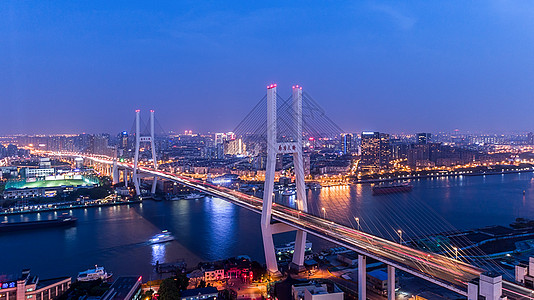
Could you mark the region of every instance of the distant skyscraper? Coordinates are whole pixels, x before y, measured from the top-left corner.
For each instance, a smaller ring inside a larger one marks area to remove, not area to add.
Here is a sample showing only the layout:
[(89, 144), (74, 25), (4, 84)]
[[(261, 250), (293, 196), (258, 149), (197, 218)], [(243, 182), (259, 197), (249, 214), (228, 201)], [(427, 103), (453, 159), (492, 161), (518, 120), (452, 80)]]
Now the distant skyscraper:
[(6, 156), (7, 156), (7, 150), (1, 143), (0, 146), (0, 158), (2, 158)]
[(123, 132), (119, 133), (119, 148), (123, 149), (127, 149), (128, 147), (128, 135), (127, 131), (121, 131)]
[(352, 147), (353, 135), (349, 133), (342, 133), (341, 136), (341, 150), (343, 154), (349, 154), (351, 153), (353, 148)]
[(243, 139), (233, 139), (235, 140), (230, 140), (225, 142), (224, 154), (227, 155), (244, 155), (246, 150), (246, 147), (242, 140)]
[(390, 138), (389, 134), (376, 132), (363, 132), (361, 136), (361, 155), (360, 166), (364, 169), (372, 170), (376, 170), (381, 168), (388, 167), (389, 163), (391, 159), (391, 149)]
[(380, 132), (362, 132), (361, 137), (361, 155), (360, 166), (365, 169), (378, 169), (380, 165)]
[(13, 157), (17, 156), (18, 148), (17, 146), (13, 144), (9, 144), (7, 147), (7, 156), (9, 157)]
[(380, 167), (388, 167), (391, 160), (391, 150), (390, 135), (385, 133), (381, 133), (379, 134), (380, 140)]
[(420, 144), (424, 144), (431, 143), (432, 141), (432, 134), (430, 133), (418, 133), (417, 136), (417, 143)]

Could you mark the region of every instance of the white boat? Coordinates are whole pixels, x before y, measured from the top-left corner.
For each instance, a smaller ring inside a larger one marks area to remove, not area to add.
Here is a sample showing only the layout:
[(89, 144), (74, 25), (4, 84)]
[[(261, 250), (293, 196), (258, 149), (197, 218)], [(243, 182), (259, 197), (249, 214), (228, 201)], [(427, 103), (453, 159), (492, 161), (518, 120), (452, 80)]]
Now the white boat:
[(194, 200), (204, 198), (204, 195), (199, 193), (192, 193), (190, 194), (183, 198), (183, 199), (188, 200)]
[(166, 230), (163, 230), (162, 233), (156, 235), (148, 241), (152, 244), (162, 243), (174, 240), (174, 238), (171, 234), (171, 233)]
[(104, 269), (104, 267), (98, 267), (96, 264), (94, 269), (89, 269), (85, 271), (81, 272), (79, 272), (77, 277), (77, 281), (92, 281), (101, 279), (102, 280), (106, 280), (112, 277), (112, 273), (107, 273)]

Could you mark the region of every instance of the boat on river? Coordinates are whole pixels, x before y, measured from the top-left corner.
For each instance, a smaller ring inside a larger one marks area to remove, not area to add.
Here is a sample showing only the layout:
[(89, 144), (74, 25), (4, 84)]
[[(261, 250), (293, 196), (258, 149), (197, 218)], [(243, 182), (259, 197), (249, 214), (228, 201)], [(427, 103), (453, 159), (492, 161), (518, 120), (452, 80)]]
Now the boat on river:
[(89, 269), (85, 271), (81, 272), (79, 272), (77, 277), (77, 281), (82, 281), (84, 282), (98, 280), (106, 280), (112, 277), (112, 273), (107, 273), (104, 269), (104, 267), (98, 267), (96, 264), (94, 269)]
[(150, 244), (154, 244), (163, 243), (174, 240), (174, 238), (170, 232), (166, 230), (163, 230), (162, 233), (156, 235), (152, 238), (149, 240)]
[(385, 184), (375, 185), (372, 187), (373, 195), (380, 195), (384, 194), (401, 193), (409, 192), (413, 189), (413, 185), (412, 185), (408, 183), (398, 183), (396, 184)]
[(0, 232), (7, 232), (25, 230), (39, 229), (44, 228), (55, 227), (72, 226), (76, 224), (77, 218), (73, 217), (69, 215), (60, 215), (57, 219), (47, 220), (28, 221), (20, 222), (6, 222), (0, 223)]

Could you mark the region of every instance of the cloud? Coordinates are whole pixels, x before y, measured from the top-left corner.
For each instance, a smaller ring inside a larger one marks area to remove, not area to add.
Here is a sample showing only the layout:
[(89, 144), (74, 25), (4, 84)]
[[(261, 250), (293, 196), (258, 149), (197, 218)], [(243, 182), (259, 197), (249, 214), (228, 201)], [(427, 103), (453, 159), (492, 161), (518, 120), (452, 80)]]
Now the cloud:
[(407, 15), (402, 13), (396, 9), (390, 6), (386, 5), (372, 5), (371, 9), (382, 13), (388, 16), (391, 20), (396, 25), (403, 30), (409, 30), (413, 28), (417, 21), (416, 19)]

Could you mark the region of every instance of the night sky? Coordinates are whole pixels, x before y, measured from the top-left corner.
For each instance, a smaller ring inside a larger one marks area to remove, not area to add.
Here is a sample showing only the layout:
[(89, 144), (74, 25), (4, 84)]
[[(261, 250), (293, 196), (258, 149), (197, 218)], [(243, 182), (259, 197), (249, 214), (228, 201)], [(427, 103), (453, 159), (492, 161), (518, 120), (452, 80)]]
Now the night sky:
[(263, 1), (34, 1), (2, 0), (0, 6), (0, 134), (29, 133), (114, 133), (132, 128), (135, 109), (154, 109), (164, 130), (231, 131), (265, 93), (266, 84), (277, 83), (282, 97), (288, 97), (292, 84), (299, 84), (323, 106), (331, 118), (347, 131), (376, 130), (395, 133), (425, 131), (534, 131), (534, 1)]

